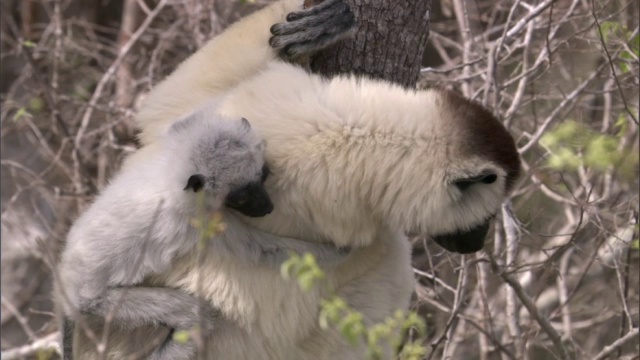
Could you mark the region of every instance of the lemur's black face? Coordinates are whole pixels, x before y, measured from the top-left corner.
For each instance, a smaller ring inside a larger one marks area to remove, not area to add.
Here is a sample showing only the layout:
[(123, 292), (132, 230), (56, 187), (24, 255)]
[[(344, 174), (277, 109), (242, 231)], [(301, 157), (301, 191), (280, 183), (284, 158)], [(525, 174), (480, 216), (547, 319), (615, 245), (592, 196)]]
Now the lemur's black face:
[[(265, 164), (262, 169), (259, 181), (255, 181), (230, 191), (225, 200), (224, 205), (238, 211), (246, 216), (253, 217), (261, 217), (273, 212), (273, 204), (263, 185), (270, 173), (268, 166)], [(187, 184), (184, 190), (191, 190), (197, 193), (205, 187), (206, 177), (200, 174), (194, 174), (189, 177)]]
[(447, 250), (453, 252), (463, 254), (467, 254), (477, 252), (483, 248), (485, 238), (489, 229), (491, 218), (485, 222), (467, 231), (435, 236), (433, 238), (434, 241)]
[(260, 182), (253, 182), (232, 191), (228, 194), (225, 200), (225, 205), (230, 208), (234, 209), (246, 216), (253, 217), (261, 217), (273, 212), (273, 205), (263, 185), (270, 173), (268, 166), (264, 163), (262, 171)]

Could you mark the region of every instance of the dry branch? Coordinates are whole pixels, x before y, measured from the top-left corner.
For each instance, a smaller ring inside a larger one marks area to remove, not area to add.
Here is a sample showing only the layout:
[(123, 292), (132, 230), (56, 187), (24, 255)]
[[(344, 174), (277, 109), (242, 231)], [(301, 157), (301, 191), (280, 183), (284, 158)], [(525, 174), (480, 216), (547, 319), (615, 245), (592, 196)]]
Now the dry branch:
[(6, 350), (1, 352), (0, 357), (4, 360), (24, 359), (26, 357), (32, 356), (43, 352), (54, 351), (56, 354), (61, 355), (59, 339), (59, 333), (52, 333), (44, 337), (35, 340), (33, 343), (16, 348)]
[(594, 360), (601, 360), (605, 359), (615, 351), (629, 342), (635, 340), (637, 343), (639, 339), (639, 328), (634, 328), (625, 335), (606, 347), (599, 353), (594, 357)]
[(517, 280), (509, 274), (504, 271), (490, 255), (490, 258), (493, 272), (496, 274), (508, 284), (512, 288), (524, 307), (526, 308), (529, 313), (538, 323), (544, 332), (548, 335), (556, 349), (560, 354), (562, 359), (570, 359), (568, 351), (562, 341), (561, 337), (549, 322), (547, 318), (541, 314), (534, 303)]

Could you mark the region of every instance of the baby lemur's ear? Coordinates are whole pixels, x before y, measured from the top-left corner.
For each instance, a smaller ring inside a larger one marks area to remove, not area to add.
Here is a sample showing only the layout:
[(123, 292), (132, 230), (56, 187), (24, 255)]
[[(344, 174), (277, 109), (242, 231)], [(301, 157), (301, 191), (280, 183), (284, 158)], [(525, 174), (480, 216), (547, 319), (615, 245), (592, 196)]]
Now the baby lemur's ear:
[(205, 178), (203, 175), (199, 174), (194, 174), (189, 177), (186, 187), (182, 190), (188, 190), (190, 189), (197, 193), (199, 191), (204, 187), (205, 182)]
[(251, 130), (251, 126), (249, 122), (246, 118), (241, 118), (241, 122), (243, 129), (243, 130), (247, 132)]

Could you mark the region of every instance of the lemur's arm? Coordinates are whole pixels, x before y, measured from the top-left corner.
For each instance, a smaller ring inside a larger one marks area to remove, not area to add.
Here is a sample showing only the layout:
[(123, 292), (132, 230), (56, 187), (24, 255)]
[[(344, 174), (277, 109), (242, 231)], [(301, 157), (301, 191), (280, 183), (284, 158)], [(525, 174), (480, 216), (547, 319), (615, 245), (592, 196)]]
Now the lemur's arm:
[(326, 47), (344, 37), (355, 24), (354, 16), (349, 7), (341, 0), (326, 0), (321, 4), (302, 11), (302, 0), (281, 0), (247, 17), (240, 20), (213, 39), (179, 66), (173, 73), (151, 91), (137, 117), (138, 124), (142, 130), (140, 137), (144, 145), (155, 142), (158, 138), (174, 120), (180, 118), (206, 101), (221, 94), (261, 70), (279, 54), (290, 57), (294, 57)]

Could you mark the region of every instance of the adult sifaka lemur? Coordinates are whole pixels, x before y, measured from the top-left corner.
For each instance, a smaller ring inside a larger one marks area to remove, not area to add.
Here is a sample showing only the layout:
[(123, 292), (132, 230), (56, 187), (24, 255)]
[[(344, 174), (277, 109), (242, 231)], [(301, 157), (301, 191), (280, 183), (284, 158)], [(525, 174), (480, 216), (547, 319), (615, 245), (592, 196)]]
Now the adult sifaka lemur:
[[(264, 184), (274, 204), (273, 213), (257, 219), (238, 214), (233, 218), (248, 229), (257, 229), (271, 235), (352, 248), (348, 255), (334, 267), (326, 269), (326, 281), (354, 309), (362, 313), (366, 324), (379, 323), (399, 309), (407, 309), (414, 284), (407, 233), (431, 237), (450, 252), (469, 253), (482, 249), (489, 222), (499, 209), (519, 175), (519, 158), (512, 137), (491, 112), (476, 103), (451, 92), (434, 89), (417, 91), (364, 77), (343, 75), (330, 78), (314, 75), (287, 60), (311, 52), (335, 42), (348, 35), (357, 19), (342, 0), (329, 0), (308, 9), (302, 9), (302, 0), (280, 0), (232, 25), (191, 56), (150, 93), (137, 116), (143, 147), (126, 161), (125, 168), (147, 163), (160, 151), (160, 136), (179, 118), (213, 98), (220, 101), (220, 114), (229, 117), (246, 117), (268, 145), (264, 157), (273, 173)], [(338, 332), (322, 330), (317, 323), (321, 298), (327, 295), (323, 286), (304, 293), (295, 282), (285, 281), (277, 270), (262, 267), (225, 253), (207, 251), (203, 262), (195, 251), (184, 256), (169, 270), (153, 278), (153, 284), (172, 287), (205, 299), (212, 308), (219, 309), (225, 322), (214, 328), (203, 355), (209, 359), (362, 359), (362, 347), (352, 347)], [(115, 333), (110, 359), (120, 359), (132, 345), (126, 332)], [(196, 280), (204, 276), (208, 281), (200, 288)]]

